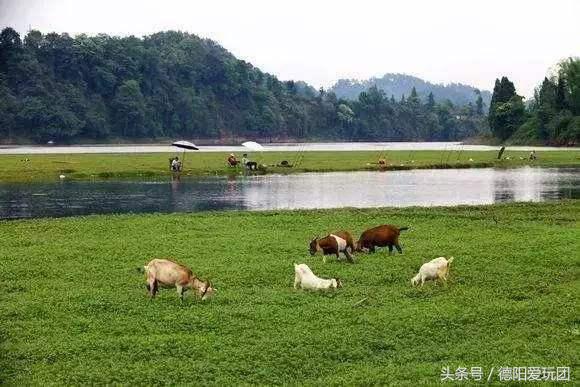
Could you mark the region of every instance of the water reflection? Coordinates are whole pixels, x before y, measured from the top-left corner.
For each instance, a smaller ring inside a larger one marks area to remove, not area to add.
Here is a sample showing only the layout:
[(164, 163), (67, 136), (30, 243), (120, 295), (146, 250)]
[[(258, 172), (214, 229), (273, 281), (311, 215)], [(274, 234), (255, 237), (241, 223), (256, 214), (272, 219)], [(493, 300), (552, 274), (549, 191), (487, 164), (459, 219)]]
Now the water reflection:
[(544, 173), (534, 168), (522, 168), (518, 170), (518, 179), (513, 179), (510, 175), (504, 174), (498, 174), (498, 178), (493, 180), (494, 184), (493, 189), (495, 202), (520, 201), (535, 201), (556, 200), (560, 198), (569, 198), (578, 197), (578, 169), (574, 170), (561, 170), (560, 173)]
[(514, 201), (534, 201), (555, 200), (563, 198), (580, 198), (580, 169), (549, 169), (529, 167), (509, 170), (489, 169), (433, 170), (374, 172), (315, 173), (286, 175), (213, 177), (162, 181), (61, 182), (46, 184), (0, 184), (0, 218), (48, 217), (111, 213), (190, 212), (212, 210), (255, 210), (353, 207), (467, 205)]

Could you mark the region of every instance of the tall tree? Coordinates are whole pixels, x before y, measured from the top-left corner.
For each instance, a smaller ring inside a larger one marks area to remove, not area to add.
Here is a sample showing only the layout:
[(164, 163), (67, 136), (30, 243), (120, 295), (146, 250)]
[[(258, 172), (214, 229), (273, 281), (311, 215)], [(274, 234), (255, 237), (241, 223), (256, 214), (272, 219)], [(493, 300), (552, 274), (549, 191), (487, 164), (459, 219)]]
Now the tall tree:
[(554, 106), (556, 109), (561, 110), (568, 109), (566, 85), (565, 84), (565, 78), (559, 75), (556, 87), (555, 96), (555, 106)]
[(524, 121), (525, 108), (523, 104), (522, 97), (516, 94), (515, 87), (513, 83), (506, 77), (502, 77), (501, 80), (496, 79), (491, 101), (489, 116), (488, 118), (491, 131), (496, 137), (503, 141), (509, 138)]
[(415, 87), (413, 87), (407, 101), (408, 102), (412, 104), (419, 104), (420, 101)]
[(549, 136), (549, 124), (557, 112), (557, 104), (556, 100), (557, 98), (556, 87), (552, 81), (546, 77), (545, 77), (539, 90), (535, 108), (538, 119), (538, 135), (540, 139), (547, 139)]
[(574, 115), (580, 115), (580, 58), (576, 57), (577, 58), (569, 58), (563, 61), (559, 65), (559, 69), (558, 74), (563, 84), (562, 86), (568, 97), (568, 102), (570, 109)]
[(433, 111), (433, 110), (435, 106), (435, 101), (434, 96), (432, 92), (430, 92), (426, 103), (426, 107), (428, 111)]
[(19, 34), (11, 27), (7, 27), (0, 32), (0, 58), (5, 58), (9, 54), (21, 48), (22, 44)]
[(476, 115), (480, 116), (484, 115), (484, 106), (483, 99), (481, 93), (479, 89), (476, 89), (475, 92), (477, 96), (476, 103), (476, 112), (475, 110)]

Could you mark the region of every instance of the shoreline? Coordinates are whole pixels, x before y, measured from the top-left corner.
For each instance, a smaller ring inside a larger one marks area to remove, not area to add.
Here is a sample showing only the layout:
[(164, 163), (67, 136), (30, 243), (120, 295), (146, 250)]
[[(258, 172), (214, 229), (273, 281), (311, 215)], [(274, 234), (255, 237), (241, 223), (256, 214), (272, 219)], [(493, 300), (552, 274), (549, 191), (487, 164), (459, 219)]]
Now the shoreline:
[[(497, 160), (495, 151), (456, 151), (386, 151), (381, 154), (387, 161), (387, 165), (381, 169), (376, 161), (380, 154), (375, 151), (352, 151), (342, 152), (314, 151), (306, 153), (271, 152), (251, 153), (250, 157), (260, 164), (266, 166), (262, 171), (250, 172), (239, 167), (233, 168), (226, 166), (225, 158), (227, 154), (215, 152), (197, 153), (185, 153), (184, 169), (179, 176), (232, 176), (246, 174), (280, 174), (364, 171), (392, 171), (422, 169), (506, 168), (514, 168), (527, 166), (571, 168), (580, 166), (580, 151), (545, 151), (540, 154), (538, 160), (532, 161), (527, 159), (528, 153), (524, 151), (505, 151), (503, 160)], [(62, 154), (40, 155), (0, 155), (0, 183), (25, 183), (59, 181), (62, 174), (66, 180), (95, 180), (156, 178), (173, 176), (168, 167), (168, 159), (176, 153), (137, 153), (135, 154)], [(277, 166), (283, 159), (297, 165), (292, 168)]]
[(483, 204), (433, 205), (429, 206), (415, 205), (400, 207), (395, 206), (369, 207), (354, 207), (350, 206), (331, 208), (307, 208), (252, 210), (245, 209), (227, 210), (207, 210), (187, 212), (152, 212), (96, 213), (68, 216), (20, 217), (16, 218), (0, 218), (0, 225), (6, 225), (22, 223), (57, 222), (70, 222), (76, 219), (86, 221), (96, 220), (107, 218), (118, 220), (142, 219), (165, 217), (170, 218), (177, 218), (238, 217), (268, 217), (273, 215), (292, 216), (311, 216), (316, 215), (329, 216), (337, 212), (356, 214), (393, 213), (408, 212), (413, 211), (417, 213), (442, 212), (471, 212), (475, 213), (508, 210), (516, 210), (520, 208), (534, 207), (541, 208), (555, 207), (561, 205), (575, 207), (580, 207), (580, 199), (570, 198), (564, 198), (551, 201), (525, 201), (499, 202)]

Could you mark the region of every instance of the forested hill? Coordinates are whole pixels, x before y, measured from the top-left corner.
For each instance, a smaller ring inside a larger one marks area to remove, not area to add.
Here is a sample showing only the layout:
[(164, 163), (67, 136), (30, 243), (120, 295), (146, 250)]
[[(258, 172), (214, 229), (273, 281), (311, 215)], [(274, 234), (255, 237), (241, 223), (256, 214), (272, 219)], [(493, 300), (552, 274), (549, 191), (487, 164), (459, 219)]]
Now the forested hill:
[[(362, 91), (367, 91), (370, 87), (375, 86), (380, 90), (384, 91), (387, 96), (393, 96), (398, 99), (409, 95), (414, 87), (420, 98), (424, 100), (428, 97), (429, 93), (433, 93), (435, 101), (441, 102), (449, 99), (453, 104), (460, 105), (466, 105), (469, 103), (475, 103), (478, 97), (478, 89), (471, 86), (457, 83), (452, 83), (447, 85), (431, 83), (417, 77), (404, 74), (387, 73), (382, 78), (371, 78), (367, 80), (339, 79), (330, 90), (336, 94), (338, 98), (352, 99), (356, 99)], [(485, 90), (481, 90), (481, 95), (486, 106), (489, 106), (491, 99), (491, 93)]]
[(539, 143), (555, 145), (580, 145), (580, 57), (569, 57), (559, 62), (547, 77), (536, 87), (533, 98), (524, 103), (524, 98), (516, 93), (516, 86), (506, 77), (496, 79), (488, 116), (491, 132), (497, 139), (511, 143)]
[(0, 34), (0, 144), (28, 140), (39, 141), (76, 142), (91, 138), (100, 141), (120, 137), (129, 139), (169, 137), (195, 139), (268, 138), (368, 140), (444, 140), (459, 139), (479, 133), (487, 128), (482, 101), (464, 106), (455, 106), (447, 101), (439, 103), (431, 96), (421, 100), (418, 93), (413, 92), (403, 101), (394, 99), (375, 87), (360, 94), (356, 100), (340, 100), (333, 92), (317, 91), (303, 82), (282, 81), (235, 57), (215, 42), (182, 32), (162, 32), (141, 38), (100, 35), (94, 36), (47, 33), (32, 30), (22, 37), (12, 28), (5, 28)]

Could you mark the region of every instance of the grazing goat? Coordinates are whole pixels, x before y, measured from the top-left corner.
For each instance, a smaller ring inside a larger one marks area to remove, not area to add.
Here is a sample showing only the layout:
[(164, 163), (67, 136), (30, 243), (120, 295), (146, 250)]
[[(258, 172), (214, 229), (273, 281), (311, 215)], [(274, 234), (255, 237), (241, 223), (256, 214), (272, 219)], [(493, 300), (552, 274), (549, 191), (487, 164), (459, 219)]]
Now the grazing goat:
[(203, 301), (209, 298), (218, 290), (213, 288), (208, 280), (204, 281), (200, 280), (190, 269), (185, 266), (166, 259), (152, 259), (144, 268), (147, 279), (147, 288), (151, 297), (155, 297), (159, 287), (170, 288), (175, 287), (179, 296), (182, 300), (186, 290), (190, 289), (194, 289), (198, 295)]
[(408, 229), (408, 227), (403, 227), (399, 228), (392, 225), (381, 225), (364, 231), (356, 244), (356, 251), (362, 251), (367, 248), (370, 253), (374, 253), (376, 247), (383, 247), (388, 246), (390, 255), (393, 251), (393, 245), (397, 250), (398, 252), (402, 254), (402, 249), (399, 243), (399, 238), (400, 232)]
[(353, 257), (351, 254), (354, 250), (354, 244), (353, 239), (350, 233), (346, 231), (339, 231), (322, 238), (315, 237), (310, 243), (309, 248), (310, 253), (313, 257), (318, 252), (322, 252), (323, 256), (323, 260), (326, 264), (326, 255), (335, 254), (338, 260), (340, 258), (339, 253), (343, 252), (349, 262), (354, 263)]
[(341, 282), (338, 278), (327, 279), (323, 279), (316, 276), (309, 267), (305, 264), (294, 264), (295, 269), (295, 273), (294, 288), (296, 289), (300, 288), (306, 290), (320, 290), (335, 289), (343, 286)]
[(439, 257), (432, 260), (422, 265), (419, 272), (416, 276), (412, 278), (411, 282), (414, 287), (420, 283), (423, 287), (424, 282), (430, 280), (440, 280), (444, 282), (446, 281), (449, 274), (449, 269), (450, 265), (454, 259), (452, 256), (448, 260), (443, 257)]

